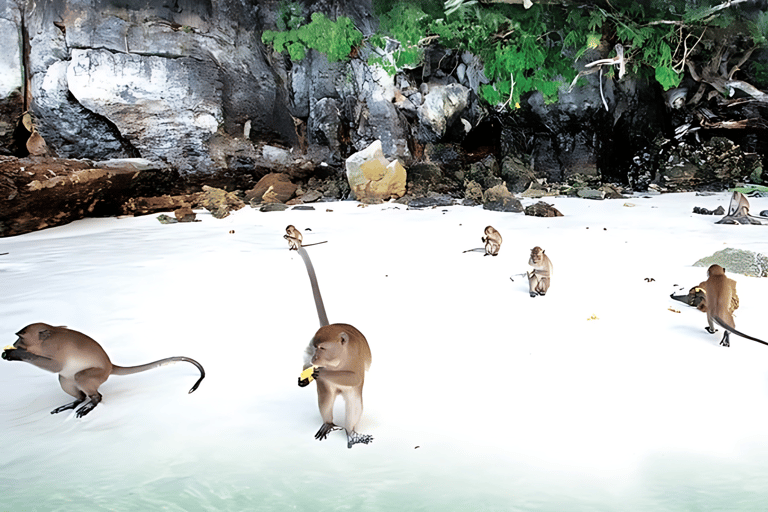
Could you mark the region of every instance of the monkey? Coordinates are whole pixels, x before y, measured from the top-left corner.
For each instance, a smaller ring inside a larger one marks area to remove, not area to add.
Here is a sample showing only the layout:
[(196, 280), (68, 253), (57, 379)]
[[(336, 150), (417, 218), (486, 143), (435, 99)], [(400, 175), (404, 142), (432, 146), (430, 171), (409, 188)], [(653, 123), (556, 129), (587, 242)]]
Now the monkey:
[(43, 323), (34, 323), (23, 328), (17, 333), (18, 339), (14, 344), (5, 348), (1, 358), (11, 361), (23, 361), (48, 371), (59, 374), (59, 381), (62, 388), (66, 393), (76, 398), (73, 402), (54, 409), (51, 414), (77, 408), (76, 415), (79, 419), (91, 411), (103, 400), (98, 388), (112, 375), (127, 375), (142, 372), (164, 365), (180, 361), (186, 361), (197, 367), (201, 376), (189, 391), (190, 394), (196, 390), (205, 376), (204, 368), (196, 360), (186, 357), (170, 357), (139, 366), (123, 367), (112, 364), (106, 353), (100, 344), (83, 333), (63, 327), (56, 327)]
[(501, 246), (502, 242), (502, 238), (500, 234), (496, 229), (491, 226), (487, 226), (484, 231), (484, 236), (481, 238), (485, 245), (485, 256), (491, 255), (493, 256), (497, 256)]
[(288, 225), (286, 228), (286, 233), (283, 237), (288, 240), (289, 246), (289, 250), (298, 250), (299, 247), (301, 247), (303, 240), (303, 236), (299, 230), (292, 225)]
[(707, 270), (707, 280), (699, 284), (698, 288), (704, 291), (704, 297), (696, 307), (701, 311), (706, 313), (708, 326), (704, 330), (713, 335), (716, 331), (714, 324), (716, 323), (726, 330), (719, 344), (725, 347), (730, 347), (729, 338), (730, 332), (742, 337), (768, 345), (765, 341), (744, 334), (736, 330), (733, 313), (739, 306), (739, 300), (736, 291), (736, 282), (725, 275), (725, 270), (721, 265), (713, 264)]
[(317, 242), (310, 244), (303, 244), (303, 236), (299, 230), (292, 225), (288, 225), (286, 229), (286, 235), (283, 237), (288, 240), (289, 246), (289, 250), (298, 250), (298, 247), (307, 247), (322, 244), (328, 241)]
[(538, 294), (544, 296), (548, 290), (553, 272), (553, 265), (543, 249), (536, 245), (531, 251), (531, 253), (528, 264), (532, 266), (534, 270), (528, 273), (529, 285), (529, 292), (531, 297), (536, 297)]
[[(345, 427), (348, 449), (357, 443), (368, 444), (373, 441), (373, 436), (359, 433), (355, 430), (363, 412), (362, 393), (365, 373), (370, 367), (372, 358), (368, 343), (364, 335), (357, 329), (349, 324), (329, 323), (312, 263), (304, 247), (299, 246), (297, 250), (305, 263), (311, 284), (320, 326), (305, 351), (304, 370), (313, 366), (312, 376), (317, 382), (318, 404), (323, 423), (315, 435), (316, 440), (325, 440), (330, 432), (341, 429), (333, 422), (333, 405), (338, 394), (345, 400)], [(299, 378), (299, 387), (308, 385), (310, 380)]]
[(463, 251), (463, 253), (472, 252), (484, 252), (484, 256), (492, 255), (493, 256), (497, 256), (502, 242), (502, 238), (499, 232), (491, 226), (487, 226), (484, 230), (484, 236), (480, 237), (485, 246), (484, 248), (476, 248)]

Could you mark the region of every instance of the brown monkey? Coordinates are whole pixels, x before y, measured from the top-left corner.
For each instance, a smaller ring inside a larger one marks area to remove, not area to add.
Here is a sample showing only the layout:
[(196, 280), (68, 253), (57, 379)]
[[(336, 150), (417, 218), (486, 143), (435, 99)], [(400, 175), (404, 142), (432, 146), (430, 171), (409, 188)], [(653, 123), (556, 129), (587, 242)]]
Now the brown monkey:
[(195, 391), (205, 376), (204, 368), (195, 360), (185, 357), (172, 357), (139, 366), (123, 367), (112, 364), (106, 353), (99, 343), (82, 333), (63, 327), (54, 327), (44, 323), (36, 323), (27, 326), (17, 333), (18, 339), (14, 344), (3, 351), (2, 358), (11, 361), (23, 361), (48, 371), (59, 374), (59, 381), (63, 390), (77, 399), (73, 402), (52, 410), (52, 414), (75, 408), (82, 404), (75, 414), (78, 418), (86, 415), (97, 406), (102, 399), (98, 389), (110, 375), (127, 375), (145, 371), (174, 362), (183, 361), (189, 362), (197, 367), (200, 372), (200, 377), (188, 393)]
[[(305, 360), (304, 369), (315, 367), (312, 376), (317, 382), (318, 403), (323, 423), (314, 438), (324, 440), (330, 432), (339, 429), (333, 422), (333, 405), (337, 395), (341, 395), (345, 402), (345, 429), (347, 434), (348, 448), (358, 443), (368, 444), (374, 440), (372, 436), (357, 433), (355, 429), (361, 417), (363, 409), (362, 394), (365, 373), (369, 368), (372, 360), (369, 346), (363, 334), (353, 326), (346, 324), (329, 324), (314, 270), (308, 255), (303, 247), (299, 246), (298, 251), (306, 265), (321, 327), (315, 334), (305, 352)], [(299, 386), (307, 386), (311, 380), (299, 377)]]
[(531, 250), (531, 254), (528, 263), (533, 267), (533, 271), (528, 273), (529, 283), (529, 292), (531, 297), (536, 297), (538, 294), (544, 296), (548, 290), (553, 272), (553, 265), (543, 249), (537, 246)]
[(501, 246), (502, 242), (502, 238), (500, 234), (496, 229), (491, 226), (487, 226), (484, 231), (484, 235), (481, 240), (485, 243), (485, 256), (490, 255), (497, 256)]
[(289, 246), (289, 250), (298, 250), (299, 247), (301, 247), (303, 240), (303, 236), (299, 230), (292, 225), (288, 225), (286, 228), (286, 233), (283, 237), (288, 240)]
[(704, 291), (704, 299), (698, 303), (697, 308), (701, 311), (706, 313), (708, 325), (705, 329), (711, 334), (716, 333), (715, 322), (726, 330), (720, 342), (722, 346), (729, 347), (729, 331), (742, 337), (768, 345), (766, 342), (744, 334), (736, 330), (733, 313), (739, 306), (739, 300), (736, 291), (736, 282), (725, 275), (725, 270), (721, 265), (713, 264), (707, 270), (708, 279), (700, 284), (699, 288)]

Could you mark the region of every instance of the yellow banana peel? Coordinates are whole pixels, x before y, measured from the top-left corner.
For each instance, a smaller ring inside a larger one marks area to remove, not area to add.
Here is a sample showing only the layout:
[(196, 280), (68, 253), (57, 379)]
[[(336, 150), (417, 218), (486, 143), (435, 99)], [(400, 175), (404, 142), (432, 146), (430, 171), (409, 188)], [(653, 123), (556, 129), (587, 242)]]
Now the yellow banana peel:
[(302, 380), (306, 380), (310, 383), (314, 379), (312, 375), (313, 375), (315, 368), (314, 366), (311, 366), (302, 371), (299, 378)]

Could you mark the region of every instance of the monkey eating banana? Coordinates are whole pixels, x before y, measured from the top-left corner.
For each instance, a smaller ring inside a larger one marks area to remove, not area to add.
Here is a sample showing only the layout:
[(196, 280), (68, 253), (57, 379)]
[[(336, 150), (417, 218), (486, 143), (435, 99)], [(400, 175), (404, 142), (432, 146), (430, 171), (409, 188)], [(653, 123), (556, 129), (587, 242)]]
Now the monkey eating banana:
[(59, 381), (62, 389), (77, 400), (52, 410), (52, 414), (79, 407), (75, 413), (78, 418), (85, 416), (101, 402), (102, 396), (97, 389), (112, 375), (127, 375), (142, 372), (174, 362), (185, 361), (197, 367), (200, 372), (200, 377), (189, 391), (190, 394), (196, 390), (205, 376), (204, 368), (196, 360), (186, 357), (171, 357), (138, 366), (123, 367), (112, 364), (106, 353), (99, 343), (82, 333), (63, 327), (56, 327), (43, 323), (35, 323), (27, 326), (17, 333), (18, 339), (14, 344), (6, 347), (2, 353), (2, 358), (9, 361), (23, 361), (48, 371), (59, 374)]
[(308, 247), (325, 243), (328, 241), (317, 242), (310, 244), (303, 244), (303, 236), (299, 230), (292, 225), (288, 225), (286, 228), (286, 233), (283, 237), (289, 242), (289, 250), (298, 250), (298, 247)]
[(463, 253), (472, 252), (485, 252), (484, 256), (497, 256), (502, 242), (502, 238), (499, 232), (491, 226), (487, 226), (484, 231), (484, 236), (481, 237), (482, 242), (485, 244), (484, 248), (476, 248), (463, 251)]
[(532, 298), (538, 295), (545, 295), (550, 285), (553, 272), (553, 266), (549, 258), (541, 247), (536, 246), (531, 251), (529, 263), (534, 269), (528, 274), (529, 282), (529, 293)]
[(329, 324), (314, 270), (309, 256), (303, 246), (299, 245), (297, 249), (306, 266), (321, 327), (315, 334), (305, 351), (305, 365), (298, 382), (300, 387), (307, 386), (312, 380), (316, 380), (319, 408), (323, 423), (315, 435), (318, 440), (325, 440), (330, 432), (341, 429), (333, 421), (333, 406), (337, 395), (341, 395), (345, 402), (345, 426), (348, 449), (355, 444), (367, 444), (373, 441), (373, 436), (359, 433), (355, 430), (363, 412), (362, 393), (365, 373), (369, 368), (372, 360), (369, 345), (363, 334), (353, 326), (346, 324)]

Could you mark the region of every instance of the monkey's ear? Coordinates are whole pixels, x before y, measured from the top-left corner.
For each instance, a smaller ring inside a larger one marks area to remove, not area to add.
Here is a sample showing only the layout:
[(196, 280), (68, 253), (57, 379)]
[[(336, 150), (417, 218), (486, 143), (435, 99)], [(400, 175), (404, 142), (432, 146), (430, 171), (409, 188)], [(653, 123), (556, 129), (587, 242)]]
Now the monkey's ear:
[(38, 336), (40, 341), (44, 341), (48, 339), (51, 335), (51, 332), (47, 329), (45, 329), (40, 331)]
[(347, 343), (349, 341), (349, 337), (347, 333), (343, 331), (339, 333), (339, 337), (341, 341), (342, 345)]

